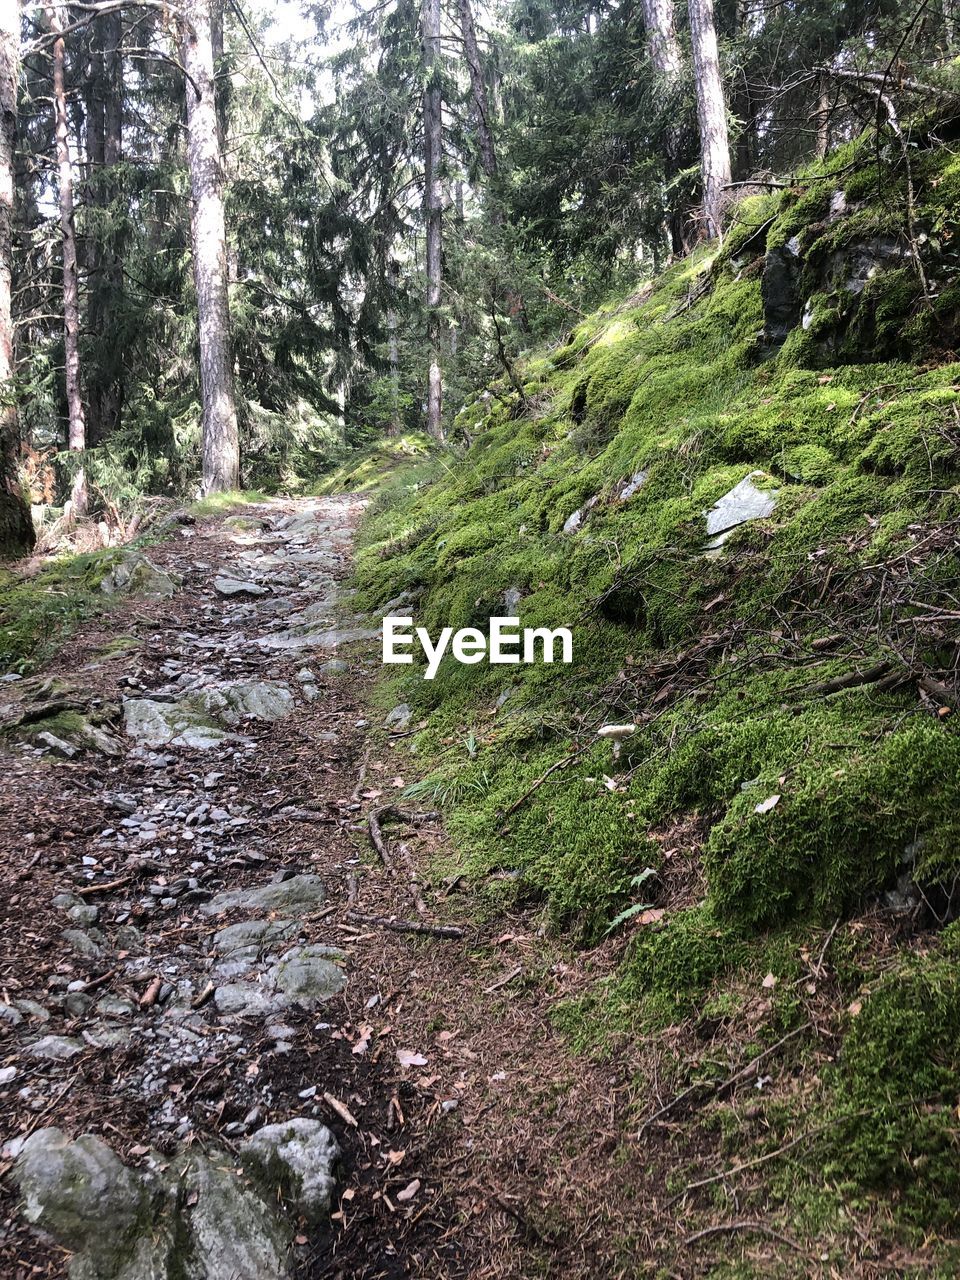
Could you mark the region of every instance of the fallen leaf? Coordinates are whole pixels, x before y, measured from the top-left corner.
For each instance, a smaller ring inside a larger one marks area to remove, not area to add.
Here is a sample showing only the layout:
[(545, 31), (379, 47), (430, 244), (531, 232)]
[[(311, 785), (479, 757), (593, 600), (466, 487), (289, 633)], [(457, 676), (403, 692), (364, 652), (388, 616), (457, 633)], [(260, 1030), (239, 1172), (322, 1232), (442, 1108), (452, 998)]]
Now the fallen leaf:
[(428, 1064), (428, 1058), (418, 1052), (407, 1050), (397, 1050), (396, 1056), (401, 1065), (406, 1068), (413, 1066), (424, 1066)]
[(771, 971), (764, 978), (762, 982), (762, 987), (765, 989), (772, 989), (777, 985), (778, 979)]
[(372, 1028), (369, 1024), (365, 1024), (359, 1028), (359, 1036), (352, 1048), (352, 1054), (359, 1056), (365, 1054), (369, 1046), (372, 1033)]
[(655, 923), (660, 921), (665, 914), (665, 909), (653, 908), (642, 912), (638, 919), (638, 924), (645, 925)]
[(847, 1012), (854, 1017), (858, 1016), (862, 1009), (862, 1001), (853, 1001), (848, 1007)]
[(356, 1192), (354, 1188), (347, 1188), (342, 1191), (341, 1198), (342, 1201), (351, 1201), (355, 1196)]
[(396, 1193), (396, 1200), (399, 1202), (407, 1202), (413, 1199), (420, 1189), (421, 1183), (419, 1179), (414, 1179), (402, 1190)]
[(385, 1159), (392, 1165), (398, 1165), (405, 1158), (406, 1152), (405, 1150), (390, 1150), (385, 1155)]
[(755, 806), (755, 812), (759, 814), (763, 814), (768, 812), (774, 808), (779, 802), (781, 797), (778, 793), (769, 797)]

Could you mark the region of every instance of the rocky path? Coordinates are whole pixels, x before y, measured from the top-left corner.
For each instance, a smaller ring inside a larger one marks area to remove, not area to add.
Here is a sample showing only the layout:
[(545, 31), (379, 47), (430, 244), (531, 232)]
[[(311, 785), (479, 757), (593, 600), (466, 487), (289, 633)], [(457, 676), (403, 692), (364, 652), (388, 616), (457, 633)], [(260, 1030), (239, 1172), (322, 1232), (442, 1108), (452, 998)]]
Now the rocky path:
[[(0, 711), (8, 728), (0, 802), (4, 920), (0, 944), (0, 1111), (3, 1139), (0, 1274), (130, 1280), (253, 1280), (271, 1277), (520, 1276), (530, 1251), (561, 1257), (559, 1242), (533, 1224), (524, 1199), (563, 1200), (578, 1161), (591, 1164), (609, 1126), (611, 1104), (603, 1089), (587, 1088), (584, 1064), (568, 1067), (545, 1021), (522, 997), (522, 981), (533, 969), (556, 995), (576, 982), (572, 966), (551, 962), (523, 921), (492, 937), (468, 921), (448, 935), (394, 932), (384, 920), (447, 925), (467, 905), (421, 872), (441, 837), (430, 814), (386, 833), (396, 864), (387, 869), (369, 847), (367, 819), (403, 789), (403, 734), (392, 754), (382, 732), (371, 737), (366, 693), (377, 664), (376, 630), (338, 597), (360, 504), (347, 498), (248, 507), (240, 517), (185, 523), (143, 560), (127, 558), (108, 582), (119, 599), (99, 625), (82, 629), (56, 661), (57, 676), (4, 683)], [(588, 1141), (570, 1153), (572, 1115), (556, 1118), (556, 1099), (566, 1092), (588, 1105)], [(591, 1274), (565, 1251), (564, 1274)]]

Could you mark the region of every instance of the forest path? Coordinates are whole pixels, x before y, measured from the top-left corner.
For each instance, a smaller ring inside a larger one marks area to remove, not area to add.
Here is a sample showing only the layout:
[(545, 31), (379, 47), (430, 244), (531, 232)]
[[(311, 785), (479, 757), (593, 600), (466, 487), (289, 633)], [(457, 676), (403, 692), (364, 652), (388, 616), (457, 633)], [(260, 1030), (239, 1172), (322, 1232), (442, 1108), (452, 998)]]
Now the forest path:
[[(0, 954), (0, 1111), (8, 1176), (25, 1135), (55, 1125), (69, 1136), (95, 1133), (131, 1168), (185, 1151), (223, 1150), (234, 1158), (250, 1134), (293, 1117), (317, 1118), (334, 1132), (343, 1154), (332, 1222), (296, 1225), (296, 1274), (313, 1277), (615, 1275), (593, 1252), (608, 1218), (622, 1223), (624, 1202), (604, 1193), (626, 1079), (571, 1058), (545, 1017), (553, 1000), (572, 993), (584, 981), (580, 961), (554, 953), (525, 918), (477, 925), (457, 884), (430, 885), (426, 868), (444, 839), (433, 819), (400, 802), (413, 824), (384, 829), (391, 867), (371, 852), (366, 820), (400, 794), (409, 742), (371, 733), (365, 701), (379, 662), (374, 627), (337, 598), (361, 504), (351, 497), (268, 504), (184, 527), (148, 553), (152, 562), (181, 580), (168, 601), (124, 597), (97, 625), (80, 629), (56, 660), (54, 683), (41, 676), (8, 686), (12, 712), (62, 704), (81, 708), (108, 754), (80, 750), (68, 758), (20, 742), (8, 755), (0, 802), (5, 898)], [(63, 1251), (36, 1241), (17, 1211), (17, 1190), (5, 1176), (0, 1265), (3, 1276), (64, 1275)], [(455, 910), (466, 918), (457, 936), (392, 932), (383, 919), (448, 925)], [(204, 1274), (247, 1280), (242, 1264)], [(266, 1275), (263, 1262), (249, 1264), (249, 1280)]]

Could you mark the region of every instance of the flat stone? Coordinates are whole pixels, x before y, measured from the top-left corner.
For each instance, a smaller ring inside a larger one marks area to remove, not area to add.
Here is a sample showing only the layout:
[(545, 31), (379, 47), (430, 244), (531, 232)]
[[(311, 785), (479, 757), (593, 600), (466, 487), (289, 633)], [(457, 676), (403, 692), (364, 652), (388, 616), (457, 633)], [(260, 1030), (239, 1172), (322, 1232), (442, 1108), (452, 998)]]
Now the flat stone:
[(326, 675), (335, 674), (342, 674), (350, 670), (350, 665), (347, 661), (337, 658), (325, 660), (318, 668), (321, 673)]
[(73, 952), (82, 958), (96, 960), (100, 959), (104, 953), (103, 943), (96, 933), (92, 934), (81, 929), (67, 929), (62, 932), (61, 936)]
[(80, 1041), (73, 1038), (56, 1035), (48, 1035), (28, 1046), (26, 1051), (29, 1056), (48, 1061), (66, 1061), (76, 1056), (82, 1052), (84, 1047)]
[(123, 703), (124, 725), (127, 735), (142, 745), (153, 748), (166, 745), (200, 749), (209, 749), (231, 736), (225, 728), (212, 722), (207, 715), (182, 703), (162, 703), (147, 699), (128, 699)]
[(215, 578), (213, 584), (214, 590), (220, 595), (226, 597), (232, 597), (240, 595), (245, 595), (257, 597), (268, 594), (268, 589), (250, 580), (226, 575), (220, 575)]
[(284, 684), (264, 681), (236, 681), (205, 690), (199, 696), (205, 711), (233, 726), (246, 717), (270, 722), (282, 719), (294, 709), (294, 697), (289, 687)]
[(289, 1003), (274, 991), (254, 983), (226, 983), (216, 989), (213, 999), (218, 1012), (223, 1015), (245, 1017), (267, 1017), (279, 1012)]
[(40, 731), (35, 736), (34, 741), (50, 752), (68, 759), (75, 757), (78, 753), (78, 749), (70, 743), (49, 731)]
[(243, 921), (219, 931), (214, 938), (214, 950), (218, 955), (229, 956), (238, 952), (254, 951), (259, 952), (275, 943), (285, 941), (295, 934), (300, 926), (293, 920), (273, 920)]
[(201, 904), (200, 909), (204, 914), (214, 915), (237, 908), (249, 911), (281, 911), (299, 908), (306, 910), (317, 906), (325, 900), (324, 886), (320, 877), (313, 874), (295, 875), (282, 883), (272, 883), (255, 888), (230, 890), (219, 893), (211, 901)]
[(712, 538), (706, 545), (709, 550), (717, 550), (735, 529), (748, 522), (770, 516), (777, 507), (776, 491), (768, 492), (757, 487), (753, 480), (764, 475), (759, 471), (754, 471), (718, 500), (706, 514), (707, 532)]
[(319, 1121), (306, 1118), (294, 1118), (284, 1123), (266, 1126), (240, 1145), (240, 1157), (247, 1170), (264, 1184), (265, 1192), (275, 1194), (278, 1189), (291, 1200), (310, 1225), (318, 1226), (328, 1212), (336, 1183), (333, 1171), (341, 1152), (332, 1133)]

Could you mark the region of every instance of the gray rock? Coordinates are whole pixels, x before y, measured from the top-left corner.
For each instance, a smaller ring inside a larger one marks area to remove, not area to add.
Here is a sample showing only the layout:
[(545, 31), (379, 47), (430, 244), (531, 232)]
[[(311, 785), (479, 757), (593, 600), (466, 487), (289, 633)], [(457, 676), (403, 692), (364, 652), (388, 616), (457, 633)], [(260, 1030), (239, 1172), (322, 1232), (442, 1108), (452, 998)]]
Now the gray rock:
[(68, 1037), (56, 1035), (48, 1035), (28, 1046), (26, 1051), (29, 1056), (48, 1061), (66, 1061), (83, 1052), (84, 1045), (78, 1040)]
[(275, 991), (254, 983), (226, 983), (216, 989), (213, 999), (219, 1013), (226, 1016), (249, 1017), (268, 1017), (281, 1011), (288, 1002)]
[(202, 749), (213, 747), (231, 736), (225, 728), (211, 721), (208, 715), (181, 703), (161, 703), (146, 698), (127, 699), (123, 704), (124, 724), (126, 734), (141, 745), (155, 747), (166, 745)]
[(109, 1147), (90, 1134), (71, 1141), (57, 1128), (39, 1129), (24, 1142), (11, 1174), (24, 1199), (23, 1213), (28, 1222), (46, 1232), (64, 1247), (82, 1252), (86, 1269), (71, 1268), (71, 1275), (118, 1276), (124, 1255), (131, 1249), (145, 1206), (145, 1189), (139, 1179), (123, 1165)]
[(78, 749), (70, 743), (49, 731), (41, 731), (35, 734), (34, 741), (41, 745), (54, 754), (70, 759), (78, 755)]
[(206, 915), (216, 915), (235, 908), (251, 911), (278, 911), (314, 908), (325, 900), (324, 886), (319, 876), (311, 874), (295, 875), (282, 883), (273, 883), (250, 889), (227, 890), (218, 894), (210, 901), (201, 905), (200, 910)]
[(215, 1161), (196, 1151), (174, 1162), (167, 1180), (172, 1198), (179, 1183), (183, 1190), (181, 1215), (189, 1240), (170, 1259), (161, 1275), (167, 1280), (214, 1280), (280, 1280), (289, 1274), (286, 1261), (292, 1232), (279, 1216), (255, 1193), (244, 1186), (226, 1156)]
[(773, 247), (766, 253), (761, 286), (764, 315), (764, 337), (769, 342), (781, 344), (799, 321), (801, 314), (801, 303), (798, 293), (798, 283), (801, 267), (797, 243), (793, 240), (783, 245)]
[(107, 1146), (88, 1134), (71, 1143), (58, 1129), (41, 1130), (24, 1143), (12, 1172), (25, 1199), (26, 1219), (74, 1254), (69, 1265), (70, 1280), (281, 1280), (289, 1274), (288, 1258), (292, 1229), (268, 1201), (239, 1177), (233, 1160), (225, 1153), (206, 1154), (195, 1149), (177, 1155), (165, 1170), (140, 1173), (127, 1169)]
[(335, 956), (342, 958), (342, 954), (331, 948), (314, 944), (291, 949), (269, 970), (269, 978), (277, 990), (290, 1000), (310, 1004), (328, 999), (343, 989), (346, 980), (343, 970), (330, 958)]
[(216, 576), (213, 585), (215, 591), (220, 595), (226, 597), (232, 597), (240, 595), (245, 595), (257, 597), (268, 594), (268, 589), (252, 581), (227, 575)]
[(599, 501), (599, 495), (593, 495), (587, 502), (568, 517), (563, 526), (562, 532), (569, 535), (577, 532), (591, 511)]
[(23, 1014), (13, 1004), (0, 1003), (0, 1022), (12, 1027), (19, 1026), (23, 1021)]
[(706, 545), (709, 550), (718, 550), (736, 528), (750, 521), (767, 517), (773, 513), (777, 505), (776, 490), (768, 492), (760, 489), (754, 483), (754, 478), (764, 476), (761, 471), (753, 471), (726, 494), (706, 513), (707, 532), (712, 538)]
[(208, 713), (233, 725), (245, 718), (275, 721), (287, 716), (294, 708), (294, 697), (289, 687), (284, 684), (261, 681), (235, 681), (202, 691), (199, 696), (201, 704)]
[(66, 929), (60, 935), (74, 953), (86, 959), (97, 960), (104, 955), (103, 936), (99, 931), (86, 932), (81, 929)]
[(287, 940), (297, 932), (299, 926), (293, 921), (279, 919), (277, 920), (243, 921), (219, 931), (214, 938), (214, 950), (218, 955), (229, 956), (239, 952), (251, 951), (258, 953), (272, 944)]
[(404, 732), (411, 723), (413, 716), (413, 711), (409, 704), (403, 703), (394, 707), (387, 715), (384, 721), (384, 726), (397, 732)]
[(136, 594), (167, 599), (174, 594), (176, 583), (174, 577), (158, 567), (140, 552), (129, 551), (125, 553), (101, 582), (101, 590), (108, 595), (123, 594)]
[(646, 470), (638, 470), (626, 480), (621, 482), (617, 487), (614, 495), (617, 500), (621, 502), (629, 501), (645, 484), (650, 473)]
[(248, 1170), (263, 1183), (267, 1193), (275, 1195), (277, 1190), (291, 1200), (311, 1225), (318, 1225), (328, 1212), (336, 1183), (333, 1170), (340, 1155), (339, 1147), (331, 1132), (318, 1120), (295, 1118), (283, 1123), (264, 1127), (240, 1145), (241, 1159)]
[(347, 661), (337, 658), (325, 660), (319, 667), (319, 671), (323, 674), (329, 675), (334, 674), (342, 674), (350, 670), (350, 665)]

